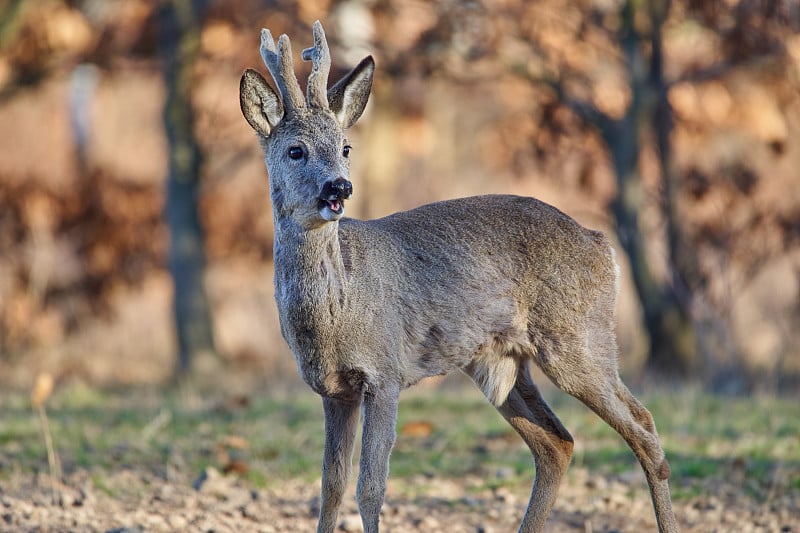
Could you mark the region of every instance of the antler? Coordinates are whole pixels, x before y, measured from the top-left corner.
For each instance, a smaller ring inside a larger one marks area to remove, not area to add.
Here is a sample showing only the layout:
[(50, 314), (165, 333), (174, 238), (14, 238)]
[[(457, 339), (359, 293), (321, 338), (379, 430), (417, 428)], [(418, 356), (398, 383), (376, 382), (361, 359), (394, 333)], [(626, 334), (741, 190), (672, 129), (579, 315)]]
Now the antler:
[(313, 25), (314, 46), (303, 50), (302, 57), (304, 61), (312, 61), (312, 69), (309, 75), (307, 85), (307, 96), (309, 105), (312, 107), (329, 108), (327, 96), (327, 84), (331, 63), (330, 53), (323, 27), (318, 19)]
[(274, 79), (283, 101), (284, 108), (288, 111), (305, 107), (302, 91), (295, 75), (293, 65), (290, 40), (285, 34), (280, 36), (277, 47), (269, 29), (262, 29), (260, 50), (262, 58)]

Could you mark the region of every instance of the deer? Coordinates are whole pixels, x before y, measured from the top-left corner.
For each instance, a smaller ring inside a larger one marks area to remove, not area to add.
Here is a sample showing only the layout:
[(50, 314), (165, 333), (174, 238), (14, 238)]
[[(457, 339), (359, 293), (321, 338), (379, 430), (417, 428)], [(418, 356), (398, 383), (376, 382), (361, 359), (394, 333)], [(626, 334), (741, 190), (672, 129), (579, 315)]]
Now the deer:
[(531, 450), (535, 469), (533, 485), (519, 532), (542, 532), (573, 453), (573, 438), (542, 397), (531, 376), (531, 361), (559, 388), (582, 402), (619, 433), (634, 453), (645, 474), (660, 533), (678, 531), (668, 485), (670, 469), (651, 414), (620, 379), (617, 365), (618, 349), (615, 333), (615, 303), (620, 287), (620, 272), (610, 240), (601, 232), (587, 229), (553, 206), (533, 198), (508, 195), (488, 195), (440, 201), (370, 221), (344, 217), (345, 205), (354, 192), (349, 173), (350, 145), (344, 132), (362, 116), (371, 90), (376, 63), (369, 55), (328, 89), (331, 55), (321, 22), (313, 23), (313, 46), (302, 51), (302, 60), (311, 62), (305, 96), (295, 74), (290, 40), (284, 33), (276, 43), (269, 30), (261, 30), (260, 54), (275, 84), (274, 90), (257, 70), (246, 69), (240, 80), (240, 107), (245, 119), (257, 134), (266, 163), (274, 224), (274, 283), (281, 333), (295, 357), (299, 375), (321, 397), (324, 414), (324, 442), (318, 532), (333, 532), (351, 473), (358, 422), (363, 417), (356, 498), (365, 533), (378, 532), (394, 443), (400, 392), (425, 378), (459, 370), (470, 377)]

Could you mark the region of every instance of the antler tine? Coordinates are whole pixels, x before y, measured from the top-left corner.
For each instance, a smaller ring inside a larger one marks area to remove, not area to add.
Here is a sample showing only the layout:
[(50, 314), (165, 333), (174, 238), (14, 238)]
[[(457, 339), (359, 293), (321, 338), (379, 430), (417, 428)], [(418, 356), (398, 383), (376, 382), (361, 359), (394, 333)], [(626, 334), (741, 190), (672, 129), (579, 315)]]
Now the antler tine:
[(286, 84), (287, 91), (287, 95), (290, 99), (292, 108), (300, 108), (305, 107), (305, 103), (302, 91), (294, 72), (291, 44), (288, 36), (284, 34), (280, 36), (278, 43), (278, 53), (280, 61), (280, 68)]
[(262, 57), (266, 64), (267, 60), (266, 53), (276, 54), (277, 50), (275, 44), (275, 42), (269, 29), (263, 28), (261, 32), (261, 51)]
[(307, 86), (307, 94), (308, 102), (311, 107), (328, 108), (327, 89), (327, 85), (331, 64), (330, 52), (322, 25), (318, 19), (313, 25), (314, 46), (303, 50), (302, 55), (303, 60), (308, 61), (312, 61), (312, 69), (309, 75)]
[(282, 34), (278, 41), (277, 47), (269, 29), (262, 29), (260, 50), (262, 58), (272, 76), (281, 95), (284, 107), (288, 110), (301, 108), (305, 106), (301, 89), (294, 72), (289, 38)]

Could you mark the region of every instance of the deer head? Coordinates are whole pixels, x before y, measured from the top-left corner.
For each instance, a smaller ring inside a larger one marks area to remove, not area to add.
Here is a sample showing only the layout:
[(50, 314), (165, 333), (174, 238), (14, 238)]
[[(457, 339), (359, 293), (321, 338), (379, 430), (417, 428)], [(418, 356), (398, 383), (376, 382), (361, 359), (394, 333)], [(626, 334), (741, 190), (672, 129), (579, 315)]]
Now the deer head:
[(326, 90), (331, 61), (329, 49), (321, 23), (317, 20), (313, 26), (314, 46), (303, 51), (302, 59), (313, 62), (307, 85), (307, 98), (304, 97), (294, 72), (290, 40), (286, 35), (280, 36), (277, 45), (268, 29), (262, 29), (260, 53), (277, 86), (277, 94), (259, 73), (251, 69), (245, 70), (240, 82), (240, 103), (243, 115), (260, 137), (270, 178), (270, 191), (276, 219), (289, 217), (305, 229), (312, 229), (326, 223), (338, 220), (344, 214), (344, 202), (352, 193), (352, 185), (349, 179), (349, 146), (344, 132), (358, 120), (365, 108), (372, 84), (374, 62), (371, 56), (365, 58), (331, 88)]

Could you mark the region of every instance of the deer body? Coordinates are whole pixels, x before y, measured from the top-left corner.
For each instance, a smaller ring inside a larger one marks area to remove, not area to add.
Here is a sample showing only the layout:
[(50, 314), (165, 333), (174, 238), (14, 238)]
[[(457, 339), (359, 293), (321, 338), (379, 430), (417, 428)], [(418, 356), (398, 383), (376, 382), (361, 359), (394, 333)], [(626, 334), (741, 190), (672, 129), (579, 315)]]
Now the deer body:
[[(564, 316), (563, 327), (590, 313), (587, 302), (606, 302), (599, 319), (612, 320), (615, 267), (609, 246), (600, 233), (587, 230), (554, 208), (530, 198), (507, 196), (485, 196), (436, 203), (374, 221), (343, 219), (285, 241), (282, 234), (275, 245), (276, 295), (284, 336), (297, 358), (298, 368), (305, 381), (319, 394), (352, 398), (390, 378), (398, 381), (403, 389), (425, 377), (444, 374), (456, 369), (481, 371), (483, 390), (494, 405), (501, 405), (515, 381), (518, 363), (530, 358), (545, 366), (548, 338), (556, 333), (548, 328), (554, 314)], [(567, 236), (571, 247), (554, 247)], [(605, 276), (605, 283), (598, 284), (597, 275)], [(559, 257), (548, 256), (556, 248)]]
[(660, 532), (677, 531), (667, 484), (669, 469), (651, 416), (618, 378), (614, 312), (619, 273), (611, 246), (602, 233), (586, 229), (555, 208), (532, 198), (503, 195), (483, 196), (439, 202), (371, 221), (343, 218), (344, 204), (352, 192), (347, 163), (350, 149), (343, 134), (362, 114), (370, 89), (374, 64), (368, 57), (326, 92), (330, 57), (321, 24), (314, 23), (314, 46), (302, 53), (312, 64), (306, 103), (293, 72), (289, 39), (282, 35), (277, 47), (268, 31), (262, 30), (262, 55), (278, 87), (280, 98), (255, 71), (244, 72), (240, 89), (242, 112), (261, 138), (269, 174), (275, 226), (275, 291), (282, 333), (296, 358), (299, 374), (323, 399), (326, 435), (319, 531), (332, 532), (350, 472), (359, 411), (363, 412), (363, 430), (357, 496), (365, 532), (377, 532), (386, 485), (400, 391), (423, 378), (459, 369), (468, 374), (529, 446), (536, 465), (536, 478), (520, 531), (541, 532), (572, 454), (572, 438), (544, 401), (529, 375), (528, 364), (533, 360), (557, 386), (581, 400), (620, 433), (639, 459), (648, 481)]

